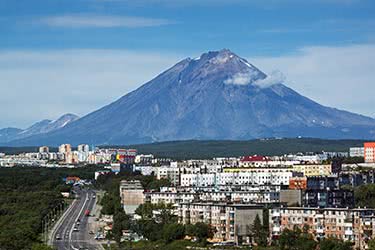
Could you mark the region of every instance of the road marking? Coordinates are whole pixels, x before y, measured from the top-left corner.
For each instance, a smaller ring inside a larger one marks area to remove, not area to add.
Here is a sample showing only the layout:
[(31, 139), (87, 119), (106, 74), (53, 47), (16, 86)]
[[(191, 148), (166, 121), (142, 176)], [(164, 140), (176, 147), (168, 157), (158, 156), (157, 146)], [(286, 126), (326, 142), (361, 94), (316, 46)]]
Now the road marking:
[[(82, 206), (80, 211), (79, 211), (78, 215), (75, 220), (74, 219), (73, 225), (70, 231), (69, 236), (69, 242), (68, 240), (69, 244), (72, 240), (72, 235), (75, 224), (75, 223), (78, 219), (80, 216), (82, 212), (85, 207), (87, 201), (88, 193), (87, 191), (86, 196), (83, 206)], [(74, 249), (78, 249), (73, 246), (73, 245), (71, 247)]]
[[(54, 226), (56, 230), (52, 231), (51, 238), (49, 240), (49, 245), (51, 245), (56, 241), (55, 238), (56, 235), (60, 228), (62, 227), (63, 223), (62, 223), (70, 212), (74, 206), (77, 201), (78, 201), (76, 198), (64, 213), (59, 219)], [(52, 230), (54, 229), (53, 227)]]

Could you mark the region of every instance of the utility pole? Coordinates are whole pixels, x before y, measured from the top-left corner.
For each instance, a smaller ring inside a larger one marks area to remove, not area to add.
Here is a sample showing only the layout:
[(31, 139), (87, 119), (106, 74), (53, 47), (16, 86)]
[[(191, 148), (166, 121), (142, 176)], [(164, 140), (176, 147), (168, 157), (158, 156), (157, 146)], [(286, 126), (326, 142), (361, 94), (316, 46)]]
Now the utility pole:
[(42, 241), (44, 244), (44, 218), (42, 218), (41, 228), (42, 230)]

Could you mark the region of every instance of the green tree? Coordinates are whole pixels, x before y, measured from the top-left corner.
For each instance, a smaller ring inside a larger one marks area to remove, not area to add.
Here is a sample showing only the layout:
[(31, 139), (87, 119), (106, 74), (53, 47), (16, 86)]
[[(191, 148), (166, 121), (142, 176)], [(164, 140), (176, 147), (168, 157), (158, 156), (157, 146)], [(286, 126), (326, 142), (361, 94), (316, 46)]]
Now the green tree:
[(121, 238), (123, 234), (123, 230), (128, 230), (131, 228), (131, 224), (130, 217), (122, 210), (116, 212), (113, 218), (113, 221), (112, 234), (115, 240), (118, 244), (121, 242)]
[(255, 218), (251, 229), (252, 231), (253, 239), (255, 243), (259, 246), (266, 246), (267, 244), (267, 233), (265, 229), (264, 225), (262, 225), (261, 221), (258, 214), (257, 214)]
[(169, 243), (175, 240), (183, 239), (185, 235), (185, 228), (183, 225), (175, 223), (171, 223), (173, 224), (168, 224), (164, 225), (163, 230), (163, 238), (166, 243)]
[(352, 250), (352, 244), (349, 242), (345, 242), (341, 240), (328, 238), (329, 239), (324, 239), (319, 243), (320, 249), (321, 250)]
[(367, 185), (362, 185), (356, 188), (354, 192), (355, 202), (358, 206), (364, 206), (372, 208), (375, 208), (375, 184), (365, 184)]
[(193, 225), (187, 225), (186, 228), (186, 234), (197, 238), (197, 241), (203, 244), (204, 246), (207, 242), (207, 239), (213, 237), (216, 230), (209, 225), (201, 222), (199, 222)]
[(375, 239), (371, 239), (368, 243), (368, 250), (375, 250)]
[(279, 245), (281, 250), (315, 250), (317, 243), (313, 238), (313, 236), (303, 231), (297, 227), (296, 226), (293, 230), (287, 229), (283, 230), (282, 234), (280, 236), (279, 241)]
[(177, 223), (177, 216), (172, 213), (171, 209), (163, 208), (162, 210), (161, 208), (160, 215), (159, 213), (156, 217), (157, 222), (163, 225), (165, 224), (172, 223)]
[(31, 250), (53, 250), (55, 249), (47, 245), (43, 244), (33, 244)]

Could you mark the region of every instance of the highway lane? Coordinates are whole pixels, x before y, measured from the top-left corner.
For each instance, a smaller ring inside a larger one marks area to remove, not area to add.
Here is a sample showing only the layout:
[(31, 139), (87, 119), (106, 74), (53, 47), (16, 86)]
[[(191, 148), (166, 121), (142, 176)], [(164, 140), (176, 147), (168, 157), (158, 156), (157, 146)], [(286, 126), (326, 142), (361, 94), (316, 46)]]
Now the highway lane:
[(73, 232), (72, 235), (71, 240), (71, 244), (77, 249), (83, 248), (83, 249), (87, 248), (88, 249), (97, 249), (97, 243), (93, 240), (94, 236), (89, 234), (88, 221), (89, 217), (85, 216), (84, 215), (84, 211), (87, 209), (92, 210), (95, 203), (95, 199), (91, 199), (94, 193), (93, 191), (88, 191), (86, 198), (86, 202), (82, 208), (81, 207), (82, 210), (77, 217), (78, 218), (79, 217), (81, 221), (78, 232)]
[[(62, 250), (95, 249), (99, 249), (97, 243), (93, 239), (94, 235), (90, 235), (88, 229), (88, 218), (84, 214), (85, 210), (88, 209), (91, 211), (95, 203), (95, 199), (92, 198), (94, 191), (88, 190), (82, 189), (84, 190), (77, 190), (77, 194), (78, 198), (74, 201), (70, 208), (66, 211), (60, 223), (52, 234), (53, 239), (52, 243), (58, 250)], [(78, 228), (79, 231), (74, 231), (75, 226), (79, 227)], [(77, 222), (78, 218), (80, 221), (79, 225), (77, 226)]]

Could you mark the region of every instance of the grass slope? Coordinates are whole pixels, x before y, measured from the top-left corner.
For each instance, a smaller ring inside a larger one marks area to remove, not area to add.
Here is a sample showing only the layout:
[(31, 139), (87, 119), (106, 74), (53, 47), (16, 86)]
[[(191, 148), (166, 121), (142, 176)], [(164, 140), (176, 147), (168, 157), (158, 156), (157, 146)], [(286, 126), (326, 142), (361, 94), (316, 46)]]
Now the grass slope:
[[(257, 154), (260, 155), (281, 155), (289, 153), (306, 152), (337, 151), (343, 151), (348, 152), (350, 147), (359, 146), (363, 146), (363, 140), (332, 140), (309, 138), (292, 138), (288, 139), (262, 139), (241, 141), (221, 140), (197, 140), (177, 141), (161, 142), (148, 144), (105, 146), (106, 147), (116, 147), (133, 148), (137, 149), (139, 154), (153, 154), (158, 157), (163, 157), (177, 159), (188, 159), (195, 158), (206, 159), (216, 157), (223, 157), (249, 155)], [(25, 152), (38, 152), (38, 147), (0, 147), (0, 151), (9, 154), (13, 154)], [(56, 148), (50, 148), (50, 151), (56, 151)]]
[(249, 155), (281, 155), (290, 153), (305, 152), (338, 151), (343, 151), (348, 152), (350, 147), (359, 146), (363, 146), (363, 140), (328, 140), (309, 138), (302, 138), (300, 139), (273, 139), (259, 140), (237, 141), (222, 140), (218, 141), (198, 141), (194, 140), (184, 141), (176, 141), (124, 146), (137, 149), (139, 154), (153, 154), (159, 157), (164, 157), (181, 159), (223, 157)]

